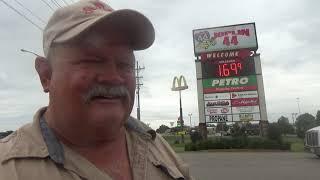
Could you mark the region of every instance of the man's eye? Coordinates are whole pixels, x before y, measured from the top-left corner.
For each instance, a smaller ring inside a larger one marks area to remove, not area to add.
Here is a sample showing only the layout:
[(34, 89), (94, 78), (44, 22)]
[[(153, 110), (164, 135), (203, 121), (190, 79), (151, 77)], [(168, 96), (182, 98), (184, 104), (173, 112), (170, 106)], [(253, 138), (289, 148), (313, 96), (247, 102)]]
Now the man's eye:
[(82, 59), (84, 60), (79, 60), (79, 62), (77, 63), (82, 64), (90, 64), (101, 63), (102, 61), (98, 59)]
[(132, 69), (133, 71), (134, 67), (134, 64), (130, 63), (121, 62), (117, 65), (121, 68), (131, 70)]

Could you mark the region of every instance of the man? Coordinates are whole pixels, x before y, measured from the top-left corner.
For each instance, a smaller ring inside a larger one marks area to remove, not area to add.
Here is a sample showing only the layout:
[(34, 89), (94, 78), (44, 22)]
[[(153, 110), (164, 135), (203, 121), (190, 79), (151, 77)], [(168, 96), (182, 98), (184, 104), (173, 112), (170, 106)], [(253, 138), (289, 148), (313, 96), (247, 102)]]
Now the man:
[(63, 179), (114, 180), (146, 180), (191, 179), (188, 168), (164, 140), (148, 127), (130, 116), (134, 104), (135, 82), (135, 74), (134, 69), (135, 59), (133, 51), (145, 49), (152, 45), (154, 38), (154, 30), (150, 21), (143, 15), (133, 10), (114, 10), (106, 4), (96, 0), (83, 0), (57, 10), (50, 19), (43, 33), (43, 45), (45, 57), (37, 57), (35, 61), (35, 67), (39, 75), (40, 81), (45, 92), (49, 93), (49, 105), (41, 109), (35, 114), (33, 122), (22, 127), (0, 142), (0, 179), (8, 180), (24, 179), (35, 179), (58, 180)]

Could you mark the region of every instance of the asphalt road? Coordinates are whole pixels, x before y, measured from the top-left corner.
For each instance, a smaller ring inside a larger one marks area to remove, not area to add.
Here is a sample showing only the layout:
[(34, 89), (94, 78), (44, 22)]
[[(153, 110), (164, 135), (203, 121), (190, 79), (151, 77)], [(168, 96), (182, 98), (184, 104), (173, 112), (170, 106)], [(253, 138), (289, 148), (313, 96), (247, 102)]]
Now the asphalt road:
[(277, 152), (190, 152), (192, 153), (187, 152), (183, 153), (179, 154), (190, 166), (191, 174), (198, 180), (320, 180), (320, 159), (311, 154), (303, 153)]

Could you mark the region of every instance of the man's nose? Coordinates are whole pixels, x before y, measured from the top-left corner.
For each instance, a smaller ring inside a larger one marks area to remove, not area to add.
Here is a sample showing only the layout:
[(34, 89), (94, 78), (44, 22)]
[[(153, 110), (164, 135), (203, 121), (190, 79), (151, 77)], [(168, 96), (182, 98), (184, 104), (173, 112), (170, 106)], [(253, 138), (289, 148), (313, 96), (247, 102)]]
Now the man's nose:
[(101, 66), (104, 66), (102, 67), (101, 67), (97, 79), (98, 77), (98, 82), (103, 83), (104, 83), (117, 84), (115, 85), (121, 84), (123, 83), (125, 79), (123, 78), (123, 74), (122, 74), (117, 67), (116, 63), (107, 63)]

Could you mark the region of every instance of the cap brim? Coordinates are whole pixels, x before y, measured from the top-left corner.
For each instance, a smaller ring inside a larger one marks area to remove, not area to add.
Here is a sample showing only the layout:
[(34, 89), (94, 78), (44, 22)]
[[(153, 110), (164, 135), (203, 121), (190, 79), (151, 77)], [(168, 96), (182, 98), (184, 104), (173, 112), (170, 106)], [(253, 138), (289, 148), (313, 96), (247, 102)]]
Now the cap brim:
[(119, 28), (125, 32), (127, 36), (130, 40), (133, 50), (141, 50), (145, 49), (149, 47), (153, 44), (155, 37), (154, 27), (150, 21), (142, 14), (136, 11), (128, 9), (123, 9), (121, 10), (117, 10), (105, 15), (100, 17), (87, 20), (73, 27), (59, 36), (52, 41), (55, 43), (61, 43), (66, 42), (79, 36), (91, 29), (97, 26), (101, 25), (107, 27), (105, 28), (112, 27)]

